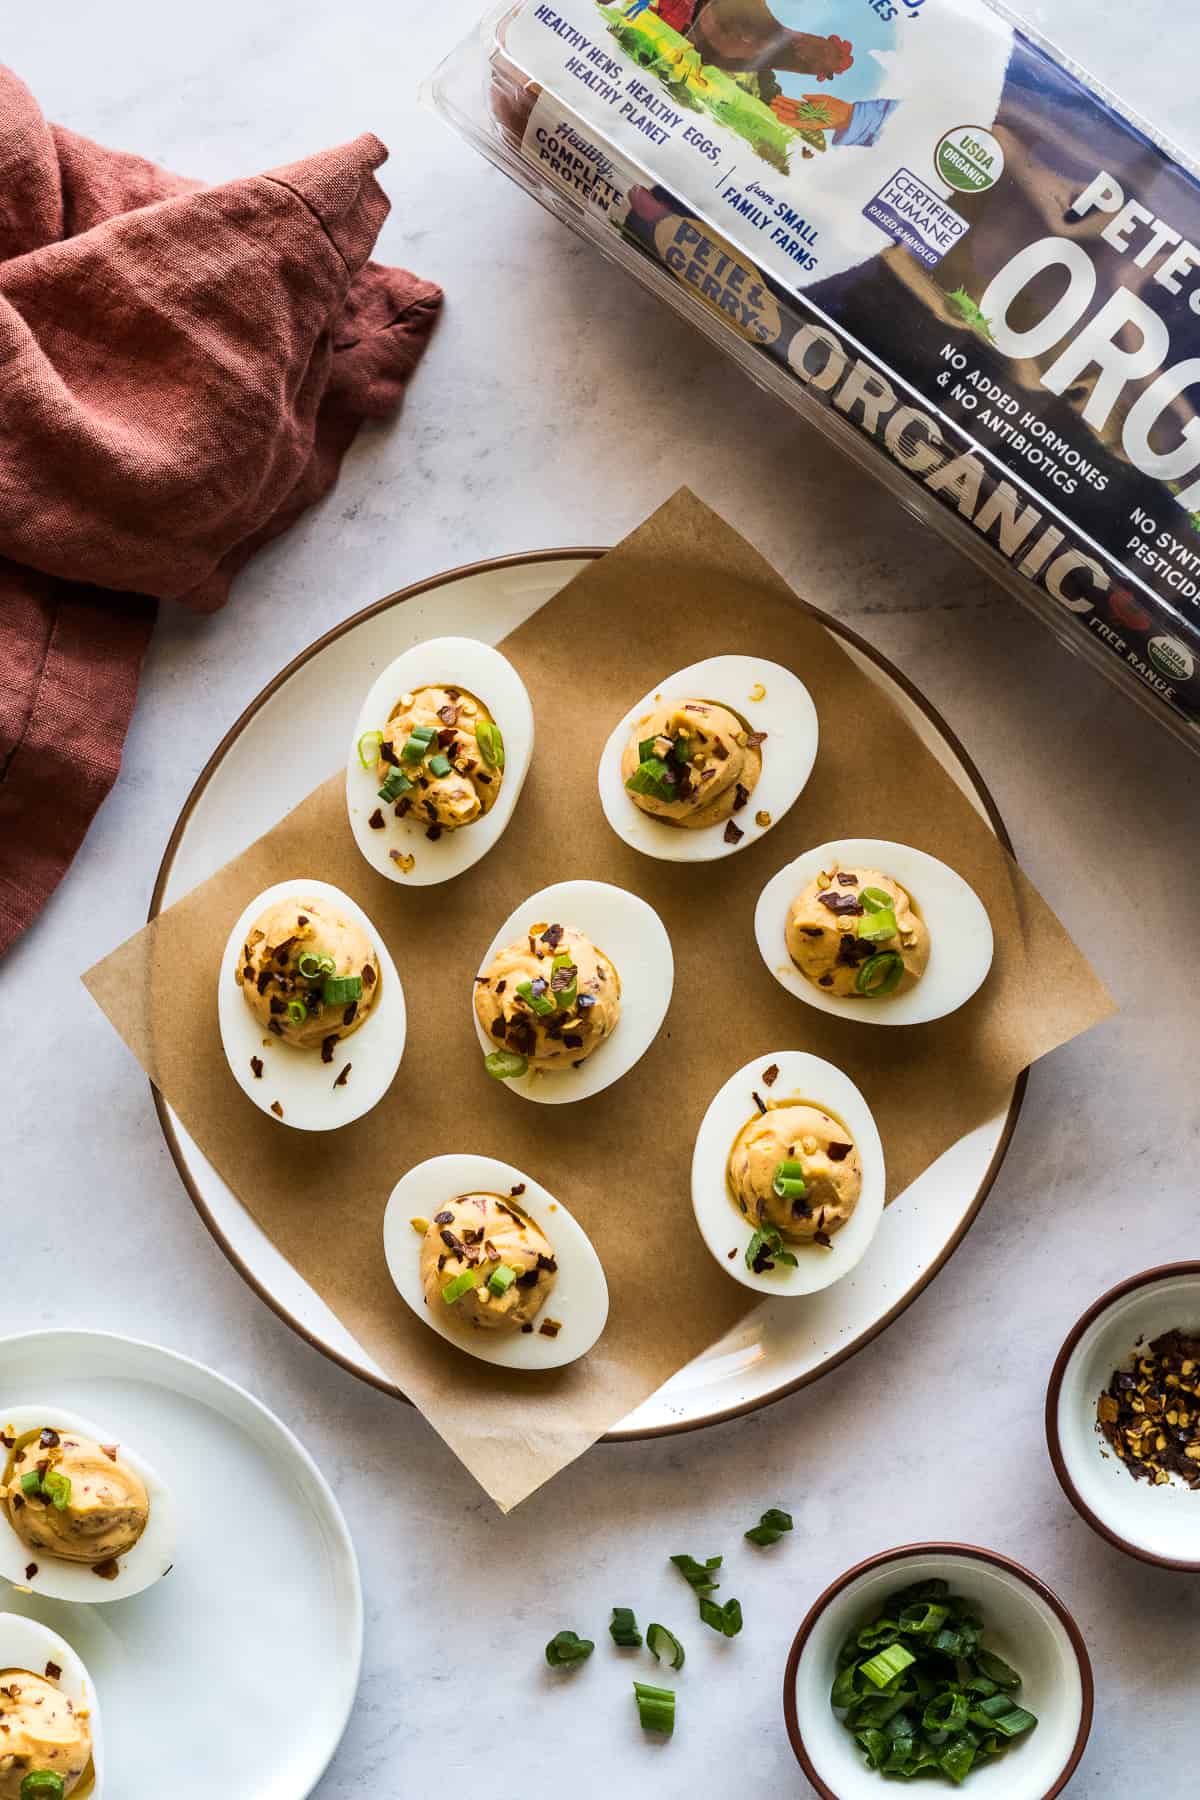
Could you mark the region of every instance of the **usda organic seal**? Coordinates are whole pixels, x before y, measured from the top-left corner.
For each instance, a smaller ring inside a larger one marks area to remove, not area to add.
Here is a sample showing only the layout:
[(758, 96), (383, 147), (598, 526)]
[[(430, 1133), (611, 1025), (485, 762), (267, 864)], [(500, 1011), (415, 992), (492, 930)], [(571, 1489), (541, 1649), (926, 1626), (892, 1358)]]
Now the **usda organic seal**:
[(992, 187), (1002, 174), (1004, 167), (1004, 151), (997, 138), (984, 128), (968, 125), (955, 128), (942, 137), (936, 149), (934, 161), (937, 174), (955, 190), (970, 194), (982, 192)]
[(1159, 672), (1174, 680), (1185, 681), (1190, 679), (1194, 671), (1194, 660), (1188, 648), (1178, 640), (1166, 635), (1160, 635), (1148, 640), (1147, 651), (1150, 660)]

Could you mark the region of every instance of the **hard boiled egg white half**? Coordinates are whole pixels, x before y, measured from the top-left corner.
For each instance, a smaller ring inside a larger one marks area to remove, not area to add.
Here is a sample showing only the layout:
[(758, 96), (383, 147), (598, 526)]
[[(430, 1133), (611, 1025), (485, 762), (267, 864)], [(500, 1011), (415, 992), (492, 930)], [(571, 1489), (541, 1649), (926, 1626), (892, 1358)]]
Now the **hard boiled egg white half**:
[[(970, 999), (986, 979), (992, 963), (995, 939), (985, 906), (965, 880), (936, 857), (910, 846), (884, 840), (848, 838), (821, 844), (783, 867), (763, 888), (755, 911), (755, 932), (759, 950), (770, 973), (794, 996), (822, 1012), (878, 1024), (897, 1026), (930, 1022), (954, 1011)], [(803, 975), (790, 958), (785, 935), (789, 912), (795, 897), (835, 863), (841, 870), (874, 869), (896, 881), (908, 894), (929, 935), (929, 962), (915, 986), (893, 995), (872, 998), (829, 994)]]
[[(591, 1097), (624, 1076), (649, 1049), (665, 1019), (673, 990), (674, 964), (670, 938), (657, 913), (640, 897), (613, 885), (587, 879), (555, 883), (531, 895), (499, 928), (480, 963), (478, 974), (483, 978), (499, 951), (526, 939), (533, 928), (556, 923), (584, 934), (613, 963), (620, 981), (620, 1015), (614, 1031), (576, 1068), (528, 1072), (505, 1081), (506, 1086), (526, 1099), (545, 1104), (563, 1104)], [(497, 1044), (486, 1036), (475, 1012), (472, 996), (472, 1021), (483, 1055), (493, 1052)]]
[[(751, 845), (783, 817), (799, 797), (812, 772), (818, 748), (819, 732), (817, 712), (808, 689), (791, 670), (761, 657), (730, 654), (709, 658), (665, 677), (628, 709), (606, 742), (599, 764), (599, 790), (603, 810), (615, 833), (634, 849), (661, 860), (677, 862), (714, 860)], [(627, 791), (621, 765), (623, 753), (632, 736), (657, 707), (689, 700), (713, 702), (736, 715), (749, 732), (763, 732), (761, 774), (746, 805), (725, 822), (694, 829), (668, 823), (639, 809)], [(738, 835), (727, 833), (726, 824), (734, 825)]]
[[(102, 1720), (95, 1687), (83, 1661), (68, 1642), (57, 1633), (35, 1619), (12, 1613), (0, 1613), (0, 1683), (7, 1685), (22, 1672), (36, 1676), (58, 1691), (78, 1714), (86, 1714), (91, 1741), (91, 1767), (68, 1792), (90, 1800), (103, 1800), (105, 1789), (105, 1764)], [(30, 1768), (63, 1774), (61, 1762), (34, 1763)]]
[[(170, 1488), (148, 1463), (109, 1427), (95, 1425), (76, 1414), (53, 1404), (24, 1404), (0, 1408), (0, 1428), (17, 1438), (49, 1428), (66, 1440), (72, 1435), (116, 1450), (118, 1458), (140, 1479), (150, 1502), (147, 1525), (133, 1547), (117, 1560), (116, 1574), (98, 1575), (90, 1564), (57, 1557), (27, 1544), (11, 1526), (7, 1506), (0, 1506), (0, 1577), (41, 1596), (78, 1603), (95, 1604), (129, 1598), (152, 1585), (169, 1571), (175, 1558), (175, 1508)], [(13, 1450), (6, 1445), (0, 1447), (6, 1471), (13, 1462)], [(27, 1458), (23, 1465), (14, 1465), (13, 1481), (32, 1467)]]
[[(770, 1051), (747, 1064), (728, 1079), (711, 1101), (697, 1134), (692, 1163), (692, 1199), (696, 1220), (706, 1245), (721, 1267), (737, 1281), (762, 1293), (792, 1297), (822, 1290), (848, 1274), (865, 1254), (882, 1217), (886, 1187), (883, 1148), (872, 1113), (860, 1091), (843, 1071), (821, 1058), (801, 1051)], [(740, 1213), (731, 1192), (726, 1174), (732, 1147), (745, 1126), (760, 1114), (768, 1098), (776, 1105), (789, 1101), (813, 1105), (843, 1125), (863, 1164), (859, 1201), (846, 1224), (831, 1236), (829, 1247), (787, 1238), (784, 1246), (797, 1257), (795, 1267), (778, 1262), (772, 1270), (757, 1273), (747, 1265), (746, 1254), (755, 1226)]]
[[(551, 1369), (573, 1362), (592, 1348), (604, 1329), (609, 1305), (607, 1284), (600, 1260), (590, 1240), (568, 1209), (532, 1177), (510, 1164), (486, 1155), (444, 1154), (417, 1165), (398, 1182), (389, 1199), (384, 1220), (385, 1255), (392, 1280), (404, 1300), (425, 1323), (448, 1342), (482, 1360), (513, 1369)], [(550, 1242), (557, 1265), (556, 1280), (531, 1333), (464, 1328), (442, 1302), (426, 1303), (419, 1269), (423, 1232), (412, 1224), (430, 1221), (456, 1197), (468, 1194), (494, 1194), (527, 1215)], [(537, 1326), (547, 1320), (559, 1327), (555, 1335), (544, 1334)]]
[[(519, 675), (502, 653), (481, 641), (462, 637), (444, 637), (417, 644), (399, 655), (374, 681), (364, 701), (348, 753), (346, 787), (349, 821), (358, 847), (375, 871), (406, 886), (431, 885), (449, 880), (473, 866), (498, 842), (512, 816), (529, 768), (534, 743), (534, 720), (530, 698)], [(396, 819), (393, 805), (379, 798), (380, 781), (373, 761), (366, 767), (358, 749), (365, 735), (381, 730), (403, 697), (429, 686), (456, 687), (486, 707), (502, 736), (504, 764), (497, 798), (489, 810), (470, 823), (431, 839), (427, 835), (428, 822), (413, 816)], [(382, 818), (382, 826), (371, 827), (371, 817)]]
[[(379, 932), (358, 904), (333, 885), (310, 879), (293, 879), (276, 884), (253, 899), (235, 923), (223, 954), (218, 987), (219, 1028), (226, 1057), (238, 1085), (259, 1110), (296, 1129), (314, 1131), (335, 1129), (362, 1116), (378, 1103), (396, 1075), (403, 1054), (406, 1035), (406, 1006), (398, 972)], [(247, 937), (257, 919), (275, 903), (293, 898), (300, 904), (306, 897), (328, 902), (361, 928), (371, 942), (379, 968), (379, 991), (362, 1026), (336, 1044), (332, 1062), (323, 1062), (319, 1047), (300, 1049), (268, 1034), (247, 1004), (236, 976)]]

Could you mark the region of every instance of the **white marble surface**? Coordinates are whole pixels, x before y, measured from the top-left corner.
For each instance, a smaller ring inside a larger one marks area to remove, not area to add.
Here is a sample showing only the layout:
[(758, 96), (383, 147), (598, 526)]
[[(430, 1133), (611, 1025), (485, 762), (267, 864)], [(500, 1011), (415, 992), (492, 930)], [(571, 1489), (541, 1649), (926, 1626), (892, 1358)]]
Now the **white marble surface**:
[[(485, 1783), (502, 1800), (535, 1793), (763, 1796), (805, 1791), (783, 1731), (779, 1689), (786, 1646), (809, 1600), (849, 1562), (891, 1543), (946, 1536), (993, 1546), (1028, 1562), (1074, 1607), (1096, 1662), (1099, 1719), (1072, 1795), (1100, 1800), (1191, 1791), (1179, 1753), (1193, 1708), (1200, 1583), (1130, 1563), (1096, 1539), (1062, 1500), (1044, 1451), (1040, 1412), (1047, 1369), (1066, 1327), (1102, 1288), (1129, 1271), (1196, 1252), (1198, 972), (1188, 941), (1200, 883), (1195, 827), (1199, 765), (1059, 650), (1045, 632), (806, 432), (417, 108), (414, 85), (471, 22), (474, 2), (212, 0), (203, 8), (65, 3), (9, 10), (3, 51), (57, 120), (212, 180), (268, 166), (373, 127), (393, 148), (383, 177), (395, 204), (379, 252), (446, 284), (448, 312), (399, 424), (363, 433), (334, 496), (243, 574), (229, 610), (209, 621), (168, 614), (156, 635), (120, 781), (60, 894), (0, 971), (7, 1063), (0, 1154), (7, 1213), (3, 1330), (73, 1322), (146, 1335), (215, 1364), (276, 1407), (333, 1475), (361, 1553), (370, 1628), (361, 1701), (319, 1800), (374, 1793), (425, 1799), (448, 1783)], [(1004, 811), (1026, 867), (1097, 959), (1123, 1004), (1120, 1017), (1038, 1067), (1011, 1155), (980, 1219), (944, 1275), (882, 1339), (828, 1379), (769, 1411), (709, 1433), (594, 1452), (507, 1520), (498, 1518), (420, 1419), (353, 1381), (298, 1341), (240, 1284), (193, 1215), (156, 1128), (145, 1081), (77, 983), (78, 971), (141, 924), (164, 838), (215, 740), (276, 668), (338, 618), (409, 579), (487, 553), (618, 537), (683, 480), (715, 503), (819, 603), (835, 565), (859, 577), (847, 615), (921, 684), (969, 744)], [(662, 1559), (675, 1549), (733, 1551), (748, 1627), (734, 1646), (691, 1637), (677, 1739), (658, 1748), (638, 1736), (625, 1667), (602, 1652), (570, 1683), (547, 1678), (540, 1647), (559, 1624), (600, 1636), (613, 1601), (681, 1623), (688, 1599)], [(1088, 0), (1040, 0), (1038, 21), (1193, 150), (1198, 22), (1160, 0), (1125, 9)], [(791, 1503), (800, 1529), (768, 1562), (743, 1560), (736, 1533), (770, 1503)]]

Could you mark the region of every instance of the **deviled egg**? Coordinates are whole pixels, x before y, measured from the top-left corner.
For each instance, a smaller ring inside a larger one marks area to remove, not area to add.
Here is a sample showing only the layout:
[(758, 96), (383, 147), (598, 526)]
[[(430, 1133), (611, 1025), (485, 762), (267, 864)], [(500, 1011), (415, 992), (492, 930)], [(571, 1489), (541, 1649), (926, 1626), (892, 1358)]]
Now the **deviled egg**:
[(692, 1197), (696, 1220), (707, 1247), (723, 1268), (742, 1284), (769, 1294), (808, 1294), (830, 1285), (851, 1270), (865, 1253), (882, 1216), (886, 1186), (883, 1146), (869, 1106), (849, 1076), (823, 1059), (798, 1051), (777, 1051), (749, 1062), (726, 1082), (709, 1105), (697, 1136), (692, 1164)]
[(599, 787), (602, 806), (612, 828), (632, 848), (666, 861), (711, 860), (729, 854), (764, 834), (791, 808), (809, 779), (818, 749), (818, 715), (806, 686), (787, 668), (758, 657), (721, 654), (681, 670), (661, 681), (630, 709), (610, 734), (599, 761)]
[(174, 1508), (170, 1490), (149, 1465), (108, 1430), (54, 1405), (23, 1405), (0, 1411), (0, 1453), (4, 1457), (0, 1494), (0, 1575), (14, 1585), (59, 1600), (94, 1603), (126, 1598), (150, 1586), (172, 1567), (175, 1539)]
[(883, 840), (844, 838), (815, 847), (781, 869), (762, 889), (755, 913), (755, 935), (766, 967), (787, 990), (819, 1010), (888, 1025), (909, 1025), (939, 1018), (959, 1008), (979, 989), (989, 972), (994, 948), (992, 926), (982, 902), (962, 877), (925, 851)]
[(605, 883), (583, 880), (557, 883), (532, 895), (500, 928), (484, 956), (474, 983), (473, 1015), (487, 1073), (532, 1100), (553, 1104), (578, 1100), (599, 1092), (626, 1073), (648, 1050), (663, 1023), (673, 989), (673, 956), (667, 930), (649, 904), (627, 891)]
[(104, 1768), (102, 1725), (93, 1683), (80, 1657), (62, 1637), (35, 1619), (12, 1613), (0, 1613), (0, 1800), (104, 1800)]
[(588, 1236), (562, 1203), (520, 1169), (486, 1155), (450, 1154), (429, 1159), (409, 1171), (393, 1189), (384, 1217), (385, 1255), (393, 1282), (408, 1305), (443, 1338), (480, 1359), (511, 1368), (548, 1369), (570, 1363), (590, 1350), (604, 1330), (608, 1311), (608, 1291), (603, 1269)]
[(310, 879), (295, 879), (274, 885), (250, 902), (232, 928), (222, 960), (218, 990), (218, 1020), (225, 1053), (235, 1080), (260, 1110), (299, 1130), (328, 1130), (344, 1125), (370, 1110), (388, 1089), (399, 1067), (405, 1045), (406, 1009), (399, 976), (377, 930), (359, 906), (333, 885)]
[(375, 680), (363, 704), (348, 755), (346, 792), (349, 820), (358, 847), (372, 867), (392, 880), (410, 885), (428, 885), (448, 880), (472, 866), (498, 841), (515, 808), (532, 756), (534, 725), (529, 695), (511, 663), (496, 649), (472, 638), (446, 637), (420, 643), (401, 654)]

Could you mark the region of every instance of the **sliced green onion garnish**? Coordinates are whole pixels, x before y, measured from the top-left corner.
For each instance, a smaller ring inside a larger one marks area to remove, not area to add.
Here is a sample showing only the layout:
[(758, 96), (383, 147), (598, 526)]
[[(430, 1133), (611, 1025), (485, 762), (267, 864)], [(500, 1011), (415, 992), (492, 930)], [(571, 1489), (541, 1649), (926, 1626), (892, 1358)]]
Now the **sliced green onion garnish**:
[(495, 1297), (503, 1297), (516, 1280), (516, 1272), (507, 1265), (501, 1264), (489, 1274), (487, 1285), (488, 1291)]
[(380, 730), (364, 732), (358, 739), (357, 750), (362, 768), (372, 770), (378, 761), (380, 748), (384, 737)]
[(731, 1598), (721, 1605), (702, 1595), (699, 1601), (699, 1615), (702, 1622), (729, 1638), (736, 1636), (742, 1630), (743, 1620), (740, 1602), (735, 1598)]
[(899, 953), (890, 951), (871, 956), (858, 970), (855, 984), (857, 992), (868, 997), (881, 997), (892, 993), (898, 986), (904, 975), (904, 963)]
[(427, 754), (429, 746), (436, 734), (432, 727), (416, 727), (410, 733), (400, 751), (401, 760), (411, 764), (419, 764)]
[(898, 924), (895, 912), (889, 908), (865, 913), (858, 919), (857, 932), (858, 937), (869, 942), (882, 942), (896, 936), (898, 931)]
[(492, 722), (479, 720), (475, 726), (475, 734), (477, 743), (484, 760), (492, 767), (502, 771), (505, 764), (505, 754), (503, 738), (499, 727)]
[(327, 953), (305, 950), (299, 955), (297, 965), (299, 974), (305, 979), (314, 980), (326, 974), (333, 974), (336, 965), (333, 957)]
[(656, 756), (656, 746), (659, 740), (657, 736), (653, 736), (644, 740), (639, 741), (638, 748), (638, 757), (639, 765), (644, 764)]
[(579, 1637), (573, 1630), (561, 1630), (546, 1645), (545, 1655), (547, 1663), (554, 1668), (573, 1666), (585, 1660), (594, 1650), (594, 1641)]
[(722, 1567), (723, 1558), (719, 1555), (712, 1557), (702, 1564), (687, 1553), (671, 1555), (670, 1560), (697, 1594), (710, 1595), (719, 1585), (712, 1572)]
[(52, 1469), (47, 1472), (42, 1481), (42, 1491), (51, 1501), (55, 1509), (61, 1512), (65, 1512), (70, 1502), (72, 1490), (71, 1479), (60, 1472)]
[(790, 1514), (780, 1509), (773, 1508), (767, 1510), (760, 1518), (759, 1524), (744, 1533), (745, 1538), (759, 1546), (769, 1546), (779, 1541), (780, 1537), (793, 1529), (793, 1520)]
[(308, 1010), (306, 1005), (302, 1000), (292, 999), (287, 1004), (287, 1017), (292, 1023), (301, 1024), (308, 1018)]
[(620, 1648), (639, 1648), (643, 1642), (642, 1634), (638, 1628), (633, 1610), (625, 1607), (614, 1607), (609, 1629), (614, 1642)]
[(682, 764), (688, 761), (690, 750), (690, 741), (686, 735), (681, 734), (674, 739), (672, 756), (676, 762)]
[(524, 1056), (508, 1050), (491, 1052), (484, 1059), (485, 1072), (492, 1078), (501, 1081), (519, 1078), (528, 1072), (528, 1062)]
[(556, 1010), (555, 1000), (549, 992), (534, 994), (531, 980), (527, 980), (518, 983), (515, 990), (518, 996), (524, 1000), (538, 1016), (548, 1016)]
[(391, 767), (378, 791), (378, 797), (386, 803), (391, 803), (413, 788), (413, 782), (400, 768)]
[(23, 1776), (19, 1792), (20, 1800), (63, 1800), (66, 1792), (64, 1779), (58, 1772), (47, 1770), (32, 1770)]
[(878, 1688), (886, 1687), (893, 1678), (915, 1663), (916, 1656), (901, 1643), (893, 1643), (862, 1663), (859, 1668), (859, 1673)]
[(660, 1623), (650, 1622), (646, 1632), (646, 1644), (657, 1661), (665, 1657), (669, 1660), (671, 1668), (677, 1671), (684, 1666), (685, 1656), (684, 1647), (671, 1631)]
[(337, 1005), (359, 1000), (363, 992), (363, 983), (360, 975), (337, 976), (327, 975), (322, 984), (322, 999), (326, 1004)]
[(778, 1231), (769, 1227), (763, 1227), (756, 1230), (749, 1241), (745, 1253), (746, 1266), (754, 1273), (769, 1272), (759, 1265), (767, 1262), (787, 1266), (798, 1266), (796, 1256), (784, 1247), (782, 1237)]
[(774, 1173), (772, 1185), (774, 1193), (780, 1198), (791, 1200), (802, 1198), (807, 1194), (807, 1183), (804, 1178), (803, 1165), (794, 1159), (786, 1159), (777, 1165)]
[(645, 794), (666, 800), (673, 796), (673, 789), (663, 780), (668, 771), (668, 765), (658, 757), (652, 756), (641, 763), (624, 784), (629, 792)]
[(430, 773), (435, 777), (443, 778), (451, 774), (451, 763), (444, 753), (438, 753), (430, 758), (428, 765)]
[(41, 1491), (41, 1476), (35, 1471), (31, 1471), (22, 1475), (20, 1479), (20, 1485), (22, 1492), (26, 1495), (39, 1495)]
[(673, 1733), (675, 1717), (675, 1692), (642, 1683), (634, 1682), (633, 1686), (638, 1710), (639, 1721), (643, 1730), (660, 1732), (669, 1735)]
[(868, 886), (861, 890), (860, 899), (865, 909), (869, 912), (877, 912), (883, 910), (894, 910), (895, 903), (892, 896), (884, 890), (873, 886)]
[(479, 1271), (474, 1268), (462, 1272), (444, 1285), (441, 1291), (443, 1301), (448, 1305), (453, 1305), (468, 1292), (478, 1285)]

